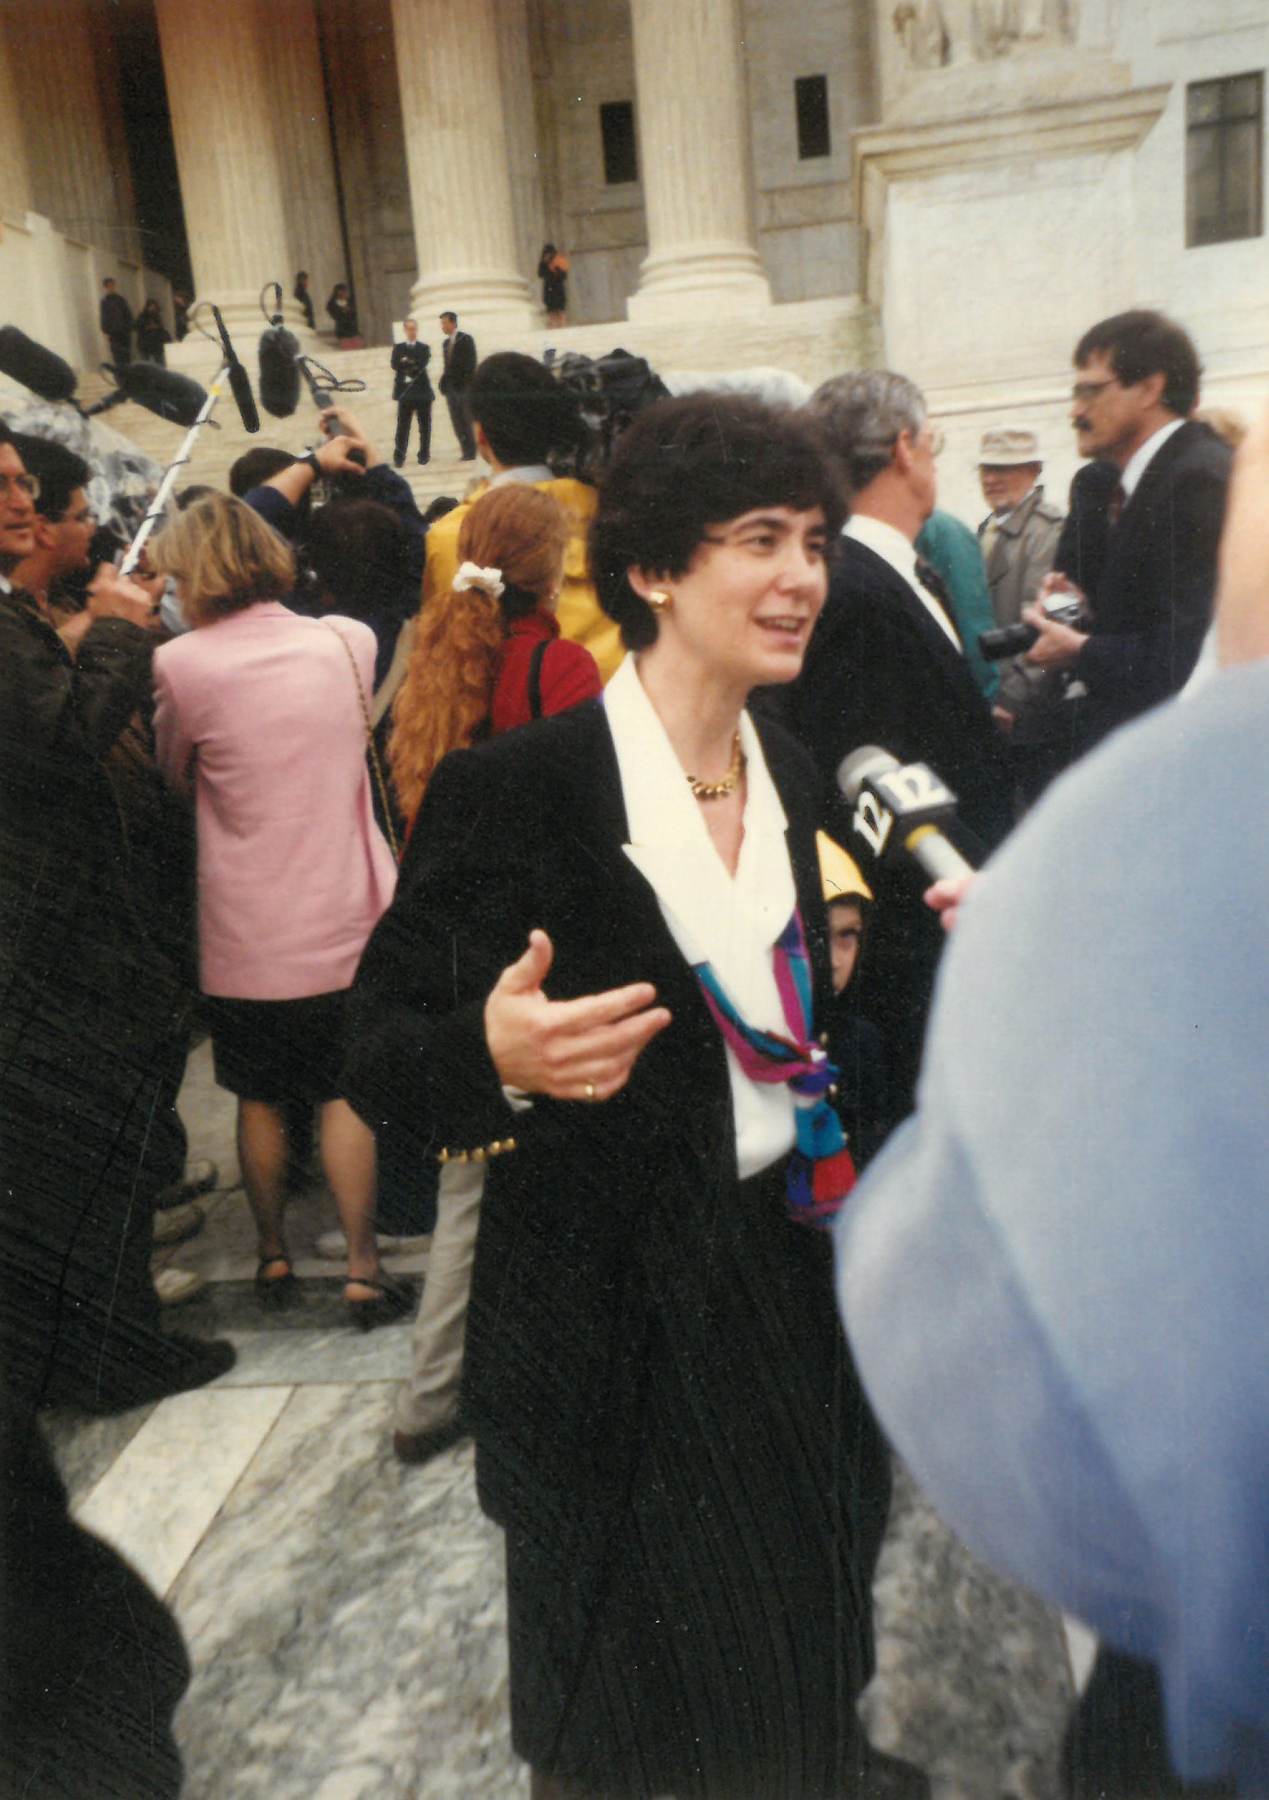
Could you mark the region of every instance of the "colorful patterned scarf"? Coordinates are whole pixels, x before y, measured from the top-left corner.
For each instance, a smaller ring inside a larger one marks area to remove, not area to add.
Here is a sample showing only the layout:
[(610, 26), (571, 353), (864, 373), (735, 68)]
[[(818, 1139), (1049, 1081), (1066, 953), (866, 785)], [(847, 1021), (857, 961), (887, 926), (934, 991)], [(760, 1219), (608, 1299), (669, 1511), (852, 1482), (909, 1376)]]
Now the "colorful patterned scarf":
[(787, 1082), (795, 1098), (797, 1139), (788, 1167), (787, 1196), (790, 1216), (797, 1221), (823, 1230), (830, 1226), (857, 1177), (841, 1124), (826, 1097), (838, 1073), (812, 1038), (812, 983), (801, 914), (796, 908), (774, 948), (774, 972), (790, 1036), (786, 1037), (749, 1026), (732, 1003), (708, 960), (692, 966), (712, 1015), (747, 1078), (763, 1083)]

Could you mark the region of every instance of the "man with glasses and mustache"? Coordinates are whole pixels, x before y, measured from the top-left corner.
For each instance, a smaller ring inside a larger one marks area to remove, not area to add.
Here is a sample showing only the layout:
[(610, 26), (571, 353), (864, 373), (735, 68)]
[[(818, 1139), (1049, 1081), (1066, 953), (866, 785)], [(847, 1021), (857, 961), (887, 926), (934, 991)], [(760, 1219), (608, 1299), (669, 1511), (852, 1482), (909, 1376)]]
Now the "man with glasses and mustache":
[(1047, 618), (1041, 604), (1025, 608), (1022, 616), (1040, 632), (1025, 660), (1037, 668), (1066, 672), (1074, 689), (1070, 725), (1071, 754), (1081, 754), (1117, 727), (1178, 691), (1191, 673), (1211, 617), (1231, 455), (1208, 426), (1190, 418), (1198, 402), (1201, 368), (1195, 347), (1183, 329), (1157, 312), (1135, 310), (1107, 319), (1088, 331), (1076, 349), (1072, 417), (1080, 452), (1095, 461), (1072, 484), (1072, 509), (1052, 574), (1041, 593), (1082, 591), (1072, 558), (1079, 555), (1088, 623), (1077, 628)]

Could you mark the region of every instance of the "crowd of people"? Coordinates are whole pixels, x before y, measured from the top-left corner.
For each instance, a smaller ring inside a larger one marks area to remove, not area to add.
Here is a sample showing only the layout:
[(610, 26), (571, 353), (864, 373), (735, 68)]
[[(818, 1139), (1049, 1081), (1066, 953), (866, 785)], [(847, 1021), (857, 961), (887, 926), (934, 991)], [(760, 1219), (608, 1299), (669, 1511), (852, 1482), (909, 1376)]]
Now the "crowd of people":
[[(311, 1118), (340, 1220), (348, 1323), (367, 1330), (412, 1312), (418, 1296), (380, 1263), (386, 1232), (431, 1232), (431, 1254), (393, 1427), (396, 1457), (416, 1466), (470, 1433), (481, 1505), (506, 1535), (513, 1742), (543, 1800), (921, 1800), (927, 1775), (870, 1745), (854, 1707), (873, 1670), (871, 1582), (890, 1505), (890, 1438), (971, 1543), (1105, 1634), (1100, 1663), (1065, 1746), (1070, 1797), (1269, 1793), (1259, 1408), (1230, 1354), (1203, 1360), (1230, 1292), (1251, 1320), (1264, 1263), (1256, 1227), (1212, 1203), (1212, 1182), (1257, 1180), (1265, 1135), (1261, 852), (1263, 665), (1228, 685), (1213, 666), (1263, 658), (1268, 425), (1247, 445), (1226, 543), (1220, 642), (1209, 645), (1232, 454), (1198, 410), (1200, 362), (1179, 325), (1144, 310), (1101, 321), (1076, 345), (1072, 420), (1085, 457), (1065, 517), (1044, 490), (1036, 435), (995, 425), (979, 449), (986, 516), (976, 536), (936, 507), (940, 434), (916, 385), (886, 369), (834, 376), (801, 407), (706, 389), (639, 409), (596, 468), (580, 410), (549, 368), (515, 352), (485, 357), (446, 312), (441, 383), (463, 452), (489, 469), (467, 498), (421, 513), (400, 473), (414, 422), (426, 463), (433, 393), (415, 320), (391, 354), (399, 421), (391, 468), (344, 407), (307, 455), (251, 450), (224, 492), (186, 489), (133, 580), (94, 553), (81, 463), (0, 425), (1, 1332), (6, 1442), (35, 1487), (50, 1480), (28, 1422), (54, 1400), (103, 1414), (202, 1384), (233, 1363), (233, 1347), (166, 1329), (148, 1266), (157, 1216), (190, 1185), (175, 1098), (195, 1018), (211, 1035), (217, 1082), (238, 1097), (240, 1166), (258, 1237), (258, 1304), (285, 1308), (298, 1290), (284, 1226), (289, 1161)], [(952, 791), (940, 831), (984, 875), (934, 886), (881, 812), (838, 792), (842, 759), (873, 744)], [(1175, 799), (1239, 845), (1230, 896), (1175, 878)], [(1198, 1479), (1158, 1418), (1183, 1390), (1186, 1422), (1211, 1453)], [(17, 1730), (36, 1783), (47, 1720), (33, 1704)], [(57, 1596), (24, 1587), (6, 1602), (28, 1626)], [(1209, 948), (1249, 941), (1202, 994)], [(1155, 1392), (1148, 1355), (1163, 1328), (1174, 1350)], [(1161, 962), (1174, 918), (1196, 956)], [(1193, 681), (1196, 696), (1117, 735)], [(174, 1792), (166, 1750), (148, 1792)]]

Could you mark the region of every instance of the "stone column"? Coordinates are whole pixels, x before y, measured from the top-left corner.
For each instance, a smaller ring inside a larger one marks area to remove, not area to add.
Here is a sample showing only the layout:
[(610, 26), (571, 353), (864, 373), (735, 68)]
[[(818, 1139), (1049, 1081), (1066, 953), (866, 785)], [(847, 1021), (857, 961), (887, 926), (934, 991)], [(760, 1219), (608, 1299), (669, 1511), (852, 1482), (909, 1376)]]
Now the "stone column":
[(347, 268), (338, 208), (335, 170), (314, 0), (270, 0), (256, 9), (271, 87), (270, 112), (274, 126), (276, 166), (281, 181), (289, 260), (283, 289), (289, 297), (297, 270), (307, 269), (319, 329), (330, 327), (324, 305), (336, 282), (351, 280), (351, 271)]
[(641, 167), (649, 243), (638, 292), (626, 304), (631, 321), (652, 322), (750, 311), (771, 305), (770, 291), (756, 247), (752, 200), (748, 108), (737, 0), (631, 0)]
[[(105, 107), (102, 73), (97, 64), (97, 21), (84, 0), (42, 0), (34, 6), (6, 0), (2, 13), (11, 71), (18, 96), (16, 124), (25, 140), (29, 186), (27, 204), (68, 237), (104, 250), (109, 258), (131, 258), (137, 250), (136, 221), (127, 161), (112, 155), (112, 131)], [(7, 113), (11, 130), (15, 116), (0, 96), (0, 113)], [(4, 180), (6, 203), (10, 190), (7, 169)]]
[(18, 89), (14, 80), (8, 30), (8, 8), (0, 8), (0, 168), (4, 169), (4, 195), (0, 213), (19, 219), (34, 206), (27, 148), (19, 111)]
[(393, 17), (419, 274), (410, 299), (427, 333), (441, 310), (455, 310), (463, 327), (484, 335), (525, 331), (536, 323), (536, 311), (525, 276), (519, 269), (495, 24), (495, 0), (393, 0)]
[(155, 0), (186, 226), (198, 298), (219, 304), (228, 327), (246, 341), (263, 326), (257, 295), (265, 282), (277, 279), (283, 286), (287, 325), (302, 331), (303, 317), (289, 296), (294, 276), (273, 118), (276, 101), (259, 18), (266, 9), (253, 0)]
[(545, 213), (529, 35), (527, 0), (494, 0), (508, 164), (519, 266), (537, 294), (536, 271), (540, 252), (546, 237)]

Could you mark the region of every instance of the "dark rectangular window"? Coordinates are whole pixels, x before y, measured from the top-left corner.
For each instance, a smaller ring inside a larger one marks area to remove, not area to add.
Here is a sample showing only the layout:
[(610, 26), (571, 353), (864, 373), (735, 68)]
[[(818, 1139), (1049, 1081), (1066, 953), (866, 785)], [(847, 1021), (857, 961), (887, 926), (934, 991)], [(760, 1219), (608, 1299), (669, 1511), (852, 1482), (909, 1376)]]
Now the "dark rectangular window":
[(1263, 75), (1259, 72), (1192, 84), (1187, 87), (1187, 244), (1192, 247), (1257, 236), (1262, 233), (1263, 139)]
[(829, 156), (831, 152), (831, 140), (828, 105), (828, 84), (826, 75), (818, 74), (795, 79), (794, 85), (799, 159), (804, 160)]
[(638, 177), (633, 101), (617, 101), (603, 104), (599, 107), (605, 183), (611, 185), (635, 182)]

